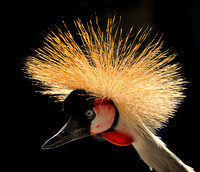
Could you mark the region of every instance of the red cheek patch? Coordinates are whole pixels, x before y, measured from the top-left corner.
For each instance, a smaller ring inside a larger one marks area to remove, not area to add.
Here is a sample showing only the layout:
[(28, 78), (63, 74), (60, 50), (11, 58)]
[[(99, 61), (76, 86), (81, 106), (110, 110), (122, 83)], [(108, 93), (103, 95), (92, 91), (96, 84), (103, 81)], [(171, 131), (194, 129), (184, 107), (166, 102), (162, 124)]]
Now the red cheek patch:
[(109, 99), (105, 98), (103, 99), (96, 99), (94, 103), (94, 106), (97, 106), (101, 104), (111, 104)]
[(134, 141), (134, 139), (132, 137), (117, 131), (109, 131), (111, 132), (107, 132), (101, 133), (101, 136), (108, 141), (116, 145), (121, 146), (127, 146), (133, 143)]
[(91, 122), (90, 131), (91, 134), (94, 135), (105, 131), (109, 129), (112, 125), (114, 121), (115, 117), (115, 109), (113, 105), (111, 104), (109, 99), (98, 99), (94, 102), (94, 106), (93, 110), (95, 111), (96, 115), (95, 119)]
[(127, 146), (133, 143), (134, 141), (133, 137), (128, 134), (126, 133), (128, 132), (114, 131), (104, 132), (107, 130), (111, 127), (114, 121), (115, 117), (115, 109), (113, 105), (111, 104), (109, 99), (98, 99), (94, 102), (94, 106), (93, 110), (95, 111), (96, 115), (95, 119), (91, 122), (90, 131), (91, 134), (94, 135), (100, 133), (103, 138), (116, 145), (121, 146)]

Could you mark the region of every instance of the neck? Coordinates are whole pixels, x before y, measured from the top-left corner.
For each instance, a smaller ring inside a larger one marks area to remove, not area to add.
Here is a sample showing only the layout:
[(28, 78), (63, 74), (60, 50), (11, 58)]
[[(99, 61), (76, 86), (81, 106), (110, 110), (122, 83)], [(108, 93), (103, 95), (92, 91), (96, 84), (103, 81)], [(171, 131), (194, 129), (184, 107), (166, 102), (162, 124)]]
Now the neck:
[(165, 143), (161, 141), (159, 137), (155, 136), (152, 132), (147, 129), (148, 131), (148, 136), (143, 135), (143, 136), (138, 133), (136, 129), (133, 129), (135, 140), (132, 144), (139, 154), (143, 160), (150, 168), (150, 170), (154, 169), (158, 172), (169, 172), (173, 171), (180, 172), (194, 172), (194, 170), (190, 167), (185, 164), (173, 153), (166, 147)]

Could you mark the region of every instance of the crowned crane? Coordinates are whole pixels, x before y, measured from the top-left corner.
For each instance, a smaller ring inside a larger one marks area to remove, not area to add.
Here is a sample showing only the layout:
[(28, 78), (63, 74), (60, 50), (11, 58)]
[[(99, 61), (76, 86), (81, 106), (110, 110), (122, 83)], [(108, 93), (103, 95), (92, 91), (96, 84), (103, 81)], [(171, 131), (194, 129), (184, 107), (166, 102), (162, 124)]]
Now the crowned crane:
[(169, 54), (169, 51), (161, 51), (163, 43), (157, 36), (147, 43), (147, 38), (150, 32), (151, 28), (148, 27), (140, 29), (131, 42), (130, 37), (132, 29), (123, 40), (122, 35), (122, 29), (115, 25), (115, 18), (108, 18), (107, 25), (105, 32), (101, 31), (96, 16), (96, 24), (94, 29), (92, 19), (88, 22), (86, 28), (83, 24), (80, 19), (74, 20), (83, 45), (79, 46), (66, 26), (64, 30), (58, 29), (57, 33), (51, 31), (46, 37), (42, 46), (34, 51), (33, 55), (27, 58), (26, 63), (26, 72), (30, 78), (37, 82), (35, 83), (44, 88), (41, 92), (55, 97), (57, 101), (63, 101), (63, 110), (70, 119), (54, 136), (49, 139), (42, 145), (42, 149), (51, 149), (84, 137), (98, 134), (105, 139), (114, 144), (121, 146), (133, 145), (143, 161), (149, 166), (150, 170), (154, 169), (159, 172), (193, 172), (194, 169), (185, 164), (173, 153), (169, 150), (161, 139), (155, 135), (156, 131), (164, 126), (170, 117), (173, 117), (174, 113), (184, 97), (183, 91), (186, 81), (180, 74), (180, 65), (170, 62), (175, 58), (176, 54)]

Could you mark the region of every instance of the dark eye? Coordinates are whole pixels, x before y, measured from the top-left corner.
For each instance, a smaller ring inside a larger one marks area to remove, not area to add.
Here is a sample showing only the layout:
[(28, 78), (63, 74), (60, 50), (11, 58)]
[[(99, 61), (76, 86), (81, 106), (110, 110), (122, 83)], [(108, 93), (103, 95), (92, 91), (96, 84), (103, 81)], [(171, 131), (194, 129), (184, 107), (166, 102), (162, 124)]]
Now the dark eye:
[(88, 119), (94, 119), (95, 115), (95, 112), (94, 111), (90, 109), (91, 110), (87, 110), (85, 113), (85, 114)]

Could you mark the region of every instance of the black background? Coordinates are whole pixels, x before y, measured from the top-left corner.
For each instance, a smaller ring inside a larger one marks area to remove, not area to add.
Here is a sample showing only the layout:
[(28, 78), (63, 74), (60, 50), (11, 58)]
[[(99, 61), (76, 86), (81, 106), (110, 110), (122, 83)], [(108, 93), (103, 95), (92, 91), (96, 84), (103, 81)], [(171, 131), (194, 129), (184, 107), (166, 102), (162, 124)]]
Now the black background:
[(79, 16), (84, 22), (94, 17), (95, 12), (98, 17), (100, 25), (104, 28), (108, 16), (116, 15), (117, 19), (122, 16), (121, 26), (126, 34), (131, 26), (135, 26), (136, 30), (141, 27), (148, 24), (153, 26), (153, 32), (163, 33), (165, 42), (164, 49), (171, 48), (174, 52), (179, 54), (176, 60), (180, 62), (183, 66), (182, 70), (186, 79), (189, 83), (185, 92), (187, 96), (184, 102), (179, 108), (175, 118), (169, 120), (168, 127), (163, 130), (159, 133), (170, 149), (181, 159), (187, 164), (193, 167), (198, 171), (199, 153), (199, 94), (198, 90), (200, 46), (200, 3), (196, 1), (152, 0), (125, 0), (121, 1), (109, 0), (98, 0), (94, 1), (86, 0), (75, 0), (73, 1), (53, 1), (43, 2), (29, 1), (21, 3), (12, 4), (12, 9), (8, 4), (8, 9), (4, 15), (7, 22), (6, 26), (10, 29), (7, 46), (10, 50), (7, 54), (12, 56), (7, 60), (15, 61), (15, 72), (14, 76), (15, 80), (11, 84), (17, 94), (13, 96), (9, 104), (9, 108), (14, 111), (9, 116), (9, 120), (13, 122), (14, 127), (9, 135), (10, 139), (11, 137), (8, 160), (15, 160), (15, 164), (11, 163), (11, 167), (16, 166), (27, 171), (32, 170), (42, 170), (46, 171), (51, 170), (55, 171), (88, 170), (90, 171), (99, 170), (149, 171), (148, 166), (144, 164), (132, 146), (124, 147), (119, 147), (111, 144), (105, 141), (99, 141), (95, 138), (91, 137), (75, 141), (57, 149), (46, 151), (41, 151), (40, 148), (43, 143), (63, 126), (65, 122), (65, 117), (61, 110), (62, 103), (54, 103), (52, 99), (35, 92), (38, 88), (31, 83), (28, 79), (24, 78), (23, 70), (25, 57), (32, 54), (32, 50), (40, 46), (44, 36), (49, 32), (49, 29), (55, 30), (55, 25), (62, 25), (62, 19), (73, 34), (77, 32), (72, 21)]

